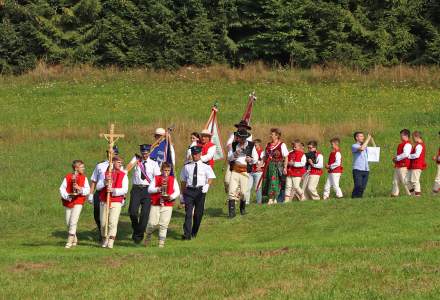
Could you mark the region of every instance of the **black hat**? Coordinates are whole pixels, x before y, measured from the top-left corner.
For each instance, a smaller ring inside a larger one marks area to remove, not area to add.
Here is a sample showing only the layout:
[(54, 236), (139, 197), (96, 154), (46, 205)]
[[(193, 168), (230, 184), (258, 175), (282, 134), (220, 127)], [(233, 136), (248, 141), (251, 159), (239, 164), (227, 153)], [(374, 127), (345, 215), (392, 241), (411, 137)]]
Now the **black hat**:
[[(113, 147), (113, 153), (117, 155), (119, 154), (119, 150), (117, 146), (115, 144)], [(108, 150), (107, 151), (108, 153)]]
[(249, 137), (250, 135), (248, 131), (244, 129), (241, 129), (237, 131), (233, 134), (237, 137), (241, 138), (245, 138), (245, 139)]
[(150, 152), (151, 148), (151, 145), (149, 144), (141, 144), (140, 146), (139, 144), (140, 150), (141, 153), (146, 152)]
[(247, 129), (247, 130), (251, 130), (252, 129), (245, 120), (241, 120), (240, 122), (234, 125), (236, 128), (243, 127)]
[(202, 152), (202, 148), (199, 146), (193, 146), (189, 149), (191, 150), (191, 154), (193, 155), (198, 154)]

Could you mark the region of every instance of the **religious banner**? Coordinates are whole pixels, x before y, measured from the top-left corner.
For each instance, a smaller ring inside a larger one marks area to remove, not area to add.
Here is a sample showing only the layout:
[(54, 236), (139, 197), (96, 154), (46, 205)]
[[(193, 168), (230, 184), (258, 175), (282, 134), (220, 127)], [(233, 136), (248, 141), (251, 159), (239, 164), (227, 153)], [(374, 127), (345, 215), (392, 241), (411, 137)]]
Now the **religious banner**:
[(214, 105), (211, 110), (211, 113), (207, 123), (206, 124), (204, 129), (208, 129), (211, 133), (212, 134), (211, 141), (216, 147), (216, 151), (213, 159), (215, 160), (219, 160), (224, 158), (225, 157), (224, 152), (221, 141), (219, 128), (217, 118), (218, 113), (218, 109), (217, 105)]

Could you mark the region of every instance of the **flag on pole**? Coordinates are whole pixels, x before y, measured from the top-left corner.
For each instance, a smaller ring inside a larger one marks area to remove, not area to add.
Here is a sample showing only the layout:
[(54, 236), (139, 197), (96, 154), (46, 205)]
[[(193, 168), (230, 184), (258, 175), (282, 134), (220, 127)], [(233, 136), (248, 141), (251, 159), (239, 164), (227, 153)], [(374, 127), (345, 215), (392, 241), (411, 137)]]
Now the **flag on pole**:
[(253, 105), (257, 98), (255, 95), (255, 92), (252, 92), (249, 96), (247, 105), (244, 113), (242, 117), (242, 120), (246, 121), (247, 124), (250, 125), (251, 117), (252, 117)]
[(149, 157), (154, 160), (161, 166), (163, 162), (168, 162), (171, 166), (171, 175), (174, 175), (174, 167), (172, 159), (171, 146), (170, 128), (168, 131), (165, 137), (161, 137), (152, 145)]
[(210, 116), (207, 123), (206, 124), (204, 129), (208, 129), (211, 133), (212, 134), (211, 141), (216, 147), (216, 152), (213, 159), (215, 160), (219, 160), (224, 158), (225, 157), (224, 153), (224, 149), (223, 149), (220, 136), (220, 132), (217, 119), (218, 111), (217, 103), (212, 107)]

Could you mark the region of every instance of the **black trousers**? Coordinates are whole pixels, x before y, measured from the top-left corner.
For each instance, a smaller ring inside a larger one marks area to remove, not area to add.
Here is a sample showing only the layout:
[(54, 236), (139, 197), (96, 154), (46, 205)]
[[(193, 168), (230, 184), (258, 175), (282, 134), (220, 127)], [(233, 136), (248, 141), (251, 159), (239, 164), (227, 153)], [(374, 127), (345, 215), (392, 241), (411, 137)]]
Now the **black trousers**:
[(369, 172), (370, 171), (363, 171), (354, 169), (353, 171), (353, 175), (354, 187), (352, 194), (352, 198), (362, 198), (368, 182)]
[(150, 210), (151, 205), (151, 201), (150, 196), (148, 192), (148, 187), (134, 186), (131, 188), (130, 196), (129, 213), (132, 225), (133, 233), (131, 238), (135, 241), (139, 241), (143, 239), (146, 228), (148, 221)]
[[(185, 217), (185, 221), (183, 225), (184, 236), (189, 239), (193, 236), (196, 236), (199, 230), (200, 226), (203, 216), (204, 212), (205, 198), (206, 194), (202, 193), (201, 189), (193, 189), (190, 193), (186, 191), (184, 194), (185, 198), (185, 210), (186, 214)], [(192, 213), (194, 208), (194, 214)]]
[(93, 198), (94, 212), (94, 217), (97, 228), (99, 233), (101, 232), (100, 213), (100, 204), (99, 195), (99, 191), (95, 191)]

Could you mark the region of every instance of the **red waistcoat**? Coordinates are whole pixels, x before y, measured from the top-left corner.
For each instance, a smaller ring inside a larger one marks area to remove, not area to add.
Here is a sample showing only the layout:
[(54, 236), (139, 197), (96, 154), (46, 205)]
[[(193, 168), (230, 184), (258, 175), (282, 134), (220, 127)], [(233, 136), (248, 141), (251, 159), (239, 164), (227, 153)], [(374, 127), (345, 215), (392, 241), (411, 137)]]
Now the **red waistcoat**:
[[(211, 142), (207, 142), (209, 143), (203, 144), (198, 145), (202, 147), (202, 156), (206, 155), (208, 153), (208, 149), (216, 145)], [(211, 166), (212, 169), (214, 166), (214, 159), (212, 159), (208, 161), (207, 164)]]
[[(150, 195), (151, 197), (151, 205), (158, 206), (160, 205), (161, 192), (157, 193), (155, 193)], [(168, 179), (168, 185), (167, 194), (170, 195), (174, 193), (174, 183), (175, 181), (173, 176), (169, 176)], [(160, 176), (156, 176), (154, 180), (155, 180), (155, 186), (158, 187), (162, 187), (163, 177), (162, 175)], [(174, 205), (174, 201), (170, 201), (166, 200), (163, 202), (164, 206), (172, 206)]]
[[(395, 168), (402, 168), (404, 167), (409, 168), (410, 164), (410, 160), (409, 158), (405, 158), (405, 159), (398, 161), (395, 162)], [(398, 145), (397, 150), (397, 155), (399, 155), (403, 153), (403, 151), (404, 147), (408, 144), (410, 144), (411, 143), (407, 141), (403, 141)]]
[(419, 157), (420, 158), (410, 160), (410, 165), (409, 169), (418, 169), (422, 170), (426, 169), (425, 152), (425, 144), (423, 143), (417, 143), (413, 146), (411, 154), (414, 154), (416, 151), (416, 147), (417, 145), (421, 145), (422, 147), (422, 151)]
[[(63, 206), (70, 208), (73, 208), (75, 204), (76, 205), (83, 205), (87, 196), (79, 195), (78, 195), (73, 198), (73, 200), (69, 201), (62, 199)], [(70, 194), (73, 193), (73, 186), (72, 179), (73, 173), (68, 173), (65, 178), (67, 183), (66, 191)], [(76, 182), (80, 187), (84, 187), (85, 182), (86, 178), (85, 176), (81, 174), (77, 174), (76, 178)]]
[[(334, 150), (330, 153), (328, 161), (328, 165), (335, 163), (336, 159), (336, 155), (339, 151), (340, 154), (340, 151), (338, 150)], [(342, 154), (341, 157), (341, 162), (340, 166), (337, 167), (333, 169), (329, 169), (328, 172), (329, 173), (343, 173), (342, 160)]]
[[(126, 173), (120, 170), (113, 170), (112, 175), (112, 188), (122, 188), (122, 184), (123, 180), (126, 175)], [(105, 186), (99, 193), (99, 198), (101, 202), (106, 202), (107, 196), (107, 189)], [(110, 201), (113, 202), (123, 202), (125, 195), (117, 196), (112, 196), (111, 194)], [(107, 170), (106, 175), (108, 174)]]
[[(303, 167), (288, 166), (287, 171), (287, 176), (292, 177), (302, 177), (305, 173), (306, 171), (305, 166)], [(304, 152), (302, 151), (296, 150), (289, 152), (288, 158), (289, 162), (291, 161), (296, 163), (297, 162), (301, 162), (302, 156), (303, 158)]]
[(440, 146), (439, 148), (437, 158), (437, 164), (440, 164)]
[[(311, 166), (310, 171), (310, 175), (317, 175), (321, 176), (323, 174), (323, 170), (318, 168), (313, 168), (315, 167)], [(318, 157), (321, 153), (318, 151), (316, 151), (316, 157)]]

